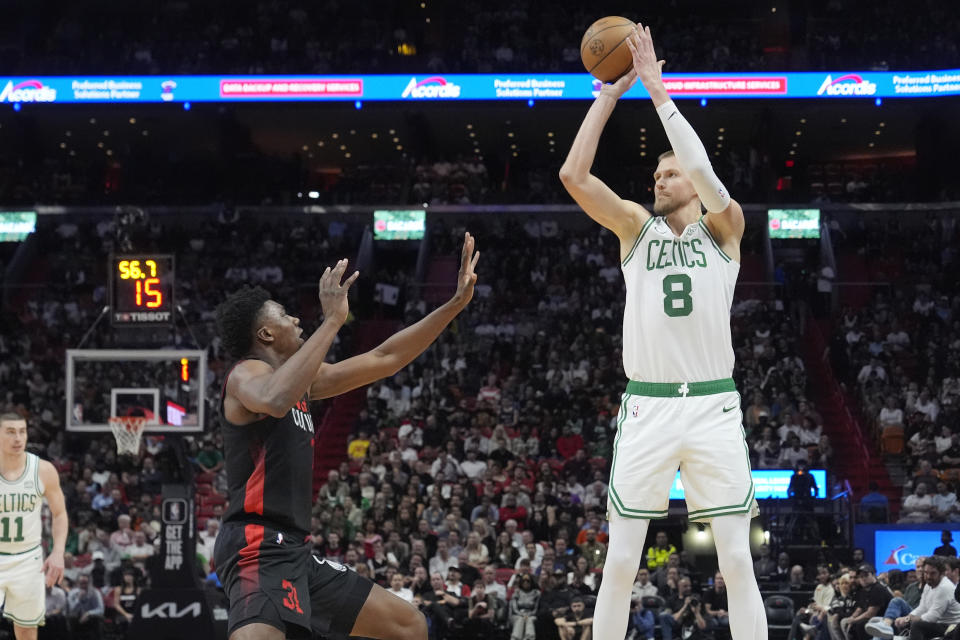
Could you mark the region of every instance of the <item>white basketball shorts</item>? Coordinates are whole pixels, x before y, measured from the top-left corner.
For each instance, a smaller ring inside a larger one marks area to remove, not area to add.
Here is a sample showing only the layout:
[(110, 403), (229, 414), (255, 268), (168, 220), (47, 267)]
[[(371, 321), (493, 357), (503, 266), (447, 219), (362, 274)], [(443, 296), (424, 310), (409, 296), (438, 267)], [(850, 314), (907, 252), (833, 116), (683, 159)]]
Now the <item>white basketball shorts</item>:
[(732, 379), (683, 383), (647, 383), (631, 381), (622, 397), (612, 463), (608, 507), (623, 517), (652, 519), (667, 517), (670, 490), (679, 469), (690, 521), (707, 521), (718, 516), (749, 513), (755, 517), (758, 512), (751, 472), (748, 447), (742, 425), (741, 401)]
[(43, 552), (39, 546), (33, 550), (13, 555), (0, 554), (0, 602), (3, 606), (3, 616), (22, 627), (36, 627), (44, 624), (45, 604), (45, 577), (43, 571)]

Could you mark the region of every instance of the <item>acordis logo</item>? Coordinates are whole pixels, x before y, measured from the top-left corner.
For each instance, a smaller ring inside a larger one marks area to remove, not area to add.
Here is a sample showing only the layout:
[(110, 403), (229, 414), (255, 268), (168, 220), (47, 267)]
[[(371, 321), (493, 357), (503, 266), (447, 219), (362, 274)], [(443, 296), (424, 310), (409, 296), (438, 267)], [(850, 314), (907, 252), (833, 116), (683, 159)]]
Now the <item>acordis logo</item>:
[(817, 92), (817, 95), (842, 96), (870, 96), (876, 94), (877, 86), (875, 83), (865, 80), (860, 75), (854, 74), (848, 74), (839, 77), (834, 81), (831, 75), (827, 76)]
[(461, 91), (461, 87), (455, 83), (449, 82), (442, 77), (438, 76), (433, 76), (418, 82), (416, 77), (412, 77), (402, 94), (401, 97), (406, 98), (410, 97), (415, 98), (459, 98)]
[(10, 102), (14, 103), (27, 102), (54, 102), (56, 99), (56, 90), (43, 84), (40, 80), (28, 80), (15, 85), (10, 80), (0, 94), (0, 102)]

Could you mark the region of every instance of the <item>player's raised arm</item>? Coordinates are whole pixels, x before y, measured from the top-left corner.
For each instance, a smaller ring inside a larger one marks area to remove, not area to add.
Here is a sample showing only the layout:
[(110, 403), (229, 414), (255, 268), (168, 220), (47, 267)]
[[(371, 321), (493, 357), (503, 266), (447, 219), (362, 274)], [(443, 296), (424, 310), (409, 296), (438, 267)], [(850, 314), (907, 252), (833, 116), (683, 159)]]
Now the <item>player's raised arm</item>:
[(49, 461), (39, 460), (38, 476), (44, 487), (44, 494), (51, 512), (53, 545), (43, 567), (47, 587), (60, 583), (63, 577), (64, 569), (64, 551), (69, 528), (67, 511), (56, 468)]
[(643, 225), (652, 215), (637, 203), (620, 198), (617, 194), (591, 172), (601, 134), (618, 100), (636, 81), (636, 73), (631, 71), (613, 84), (604, 85), (600, 93), (588, 111), (559, 174), (564, 187), (589, 216), (618, 236), (623, 247), (628, 251)]
[[(239, 403), (243, 410), (253, 414), (266, 414), (278, 418), (284, 416), (308, 391), (315, 373), (323, 362), (338, 331), (345, 321), (349, 310), (347, 294), (350, 287), (359, 275), (358, 271), (341, 283), (348, 262), (342, 259), (332, 269), (328, 267), (319, 281), (319, 296), (324, 315), (324, 321), (314, 334), (288, 358), (277, 367), (262, 360), (246, 360), (235, 368), (228, 379), (225, 397), (225, 408), (230, 412), (232, 403)], [(260, 290), (265, 298), (252, 300), (246, 306), (258, 309), (255, 321), (261, 323), (256, 333), (256, 340), (269, 348), (285, 351), (290, 342), (299, 340), (299, 319), (291, 317), (281, 305), (269, 300), (265, 291)], [(221, 325), (221, 333), (244, 337), (250, 328), (248, 324), (237, 331), (231, 331), (228, 325), (232, 322), (249, 323), (249, 314), (236, 307), (243, 301), (233, 300), (218, 308), (218, 321)]]
[(453, 319), (462, 311), (472, 298), (477, 277), (475, 269), (479, 256), (479, 252), (474, 253), (474, 238), (466, 232), (462, 252), (456, 292), (451, 299), (418, 322), (396, 333), (371, 351), (334, 364), (322, 364), (316, 374), (310, 388), (310, 399), (318, 399), (332, 397), (392, 375), (411, 362), (427, 349)]
[(711, 215), (707, 215), (706, 222), (725, 249), (736, 245), (735, 255), (739, 255), (739, 245), (744, 229), (744, 221), (742, 209), (730, 196), (714, 171), (705, 148), (694, 130), (669, 97), (662, 80), (661, 70), (664, 62), (657, 60), (649, 27), (638, 24), (634, 34), (626, 39), (634, 61), (634, 70), (651, 97), (681, 169), (692, 182), (701, 201)]

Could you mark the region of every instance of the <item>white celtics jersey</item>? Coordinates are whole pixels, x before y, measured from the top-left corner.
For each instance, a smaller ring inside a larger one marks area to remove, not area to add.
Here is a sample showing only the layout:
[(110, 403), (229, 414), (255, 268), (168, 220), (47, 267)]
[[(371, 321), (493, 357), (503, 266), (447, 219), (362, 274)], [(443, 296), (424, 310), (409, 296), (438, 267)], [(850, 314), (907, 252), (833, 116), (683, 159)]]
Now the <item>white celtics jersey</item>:
[(14, 480), (9, 480), (0, 475), (0, 555), (20, 554), (40, 546), (42, 530), (41, 513), (44, 489), (39, 476), (39, 466), (40, 460), (35, 454), (27, 453), (25, 467), (20, 477)]
[(623, 359), (625, 372), (629, 379), (644, 382), (698, 382), (731, 378), (734, 362), (730, 326), (730, 311), (740, 265), (722, 252), (703, 221), (689, 225), (678, 238), (662, 217), (652, 217), (644, 226), (622, 265), (626, 288), (623, 334)]

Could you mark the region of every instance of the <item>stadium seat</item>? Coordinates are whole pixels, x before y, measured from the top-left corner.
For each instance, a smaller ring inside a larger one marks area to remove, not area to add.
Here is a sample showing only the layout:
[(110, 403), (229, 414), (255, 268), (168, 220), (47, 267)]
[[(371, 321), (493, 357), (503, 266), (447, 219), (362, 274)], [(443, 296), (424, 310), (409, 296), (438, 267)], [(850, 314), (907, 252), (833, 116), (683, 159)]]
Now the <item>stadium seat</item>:
[(774, 595), (767, 597), (764, 601), (764, 605), (766, 613), (769, 630), (788, 633), (792, 625), (794, 614), (794, 604), (792, 599), (786, 596), (780, 595)]
[(881, 450), (886, 455), (899, 455), (903, 453), (904, 447), (904, 427), (897, 425), (884, 427), (881, 436)]
[(213, 489), (211, 484), (198, 484), (196, 488), (197, 495), (202, 496), (207, 496), (213, 494)]
[(508, 568), (497, 568), (495, 578), (500, 584), (506, 585), (514, 574), (515, 573), (514, 569)]
[(194, 480), (197, 485), (204, 484), (212, 484), (215, 478), (215, 473), (205, 472), (203, 473), (199, 473), (195, 475)]

